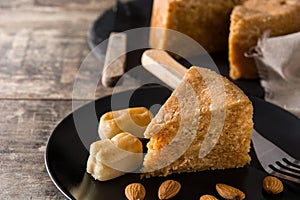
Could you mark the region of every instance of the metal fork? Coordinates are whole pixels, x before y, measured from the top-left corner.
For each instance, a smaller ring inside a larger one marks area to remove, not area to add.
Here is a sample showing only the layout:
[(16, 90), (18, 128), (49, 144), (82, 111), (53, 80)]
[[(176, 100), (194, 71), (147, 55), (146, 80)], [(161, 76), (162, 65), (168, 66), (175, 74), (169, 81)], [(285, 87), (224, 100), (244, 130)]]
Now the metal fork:
[(253, 130), (252, 139), (255, 151), (259, 161), (266, 172), (274, 176), (294, 182), (300, 184), (300, 161), (296, 160), (274, 144), (262, 136), (255, 130)]

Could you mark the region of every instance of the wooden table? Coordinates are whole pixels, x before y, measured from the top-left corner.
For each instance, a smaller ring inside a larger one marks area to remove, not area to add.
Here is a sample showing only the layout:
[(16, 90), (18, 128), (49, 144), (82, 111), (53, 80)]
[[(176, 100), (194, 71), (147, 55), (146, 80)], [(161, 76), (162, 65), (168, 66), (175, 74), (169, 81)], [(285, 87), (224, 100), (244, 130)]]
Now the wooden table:
[[(72, 110), (72, 90), (77, 71), (82, 61), (90, 51), (87, 45), (87, 32), (89, 27), (101, 12), (113, 5), (114, 1), (109, 0), (7, 0), (0, 2), (0, 131), (0, 199), (64, 199), (63, 195), (57, 190), (47, 174), (44, 163), (44, 153), (47, 140), (55, 126)], [(111, 89), (106, 89), (99, 85), (98, 97), (111, 93)]]

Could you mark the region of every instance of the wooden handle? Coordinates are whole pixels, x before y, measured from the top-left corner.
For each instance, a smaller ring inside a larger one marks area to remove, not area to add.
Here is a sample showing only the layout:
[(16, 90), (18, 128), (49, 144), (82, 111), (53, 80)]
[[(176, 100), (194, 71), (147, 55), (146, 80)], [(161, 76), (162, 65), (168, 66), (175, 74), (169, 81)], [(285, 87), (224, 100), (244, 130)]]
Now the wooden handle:
[(106, 87), (111, 87), (115, 86), (117, 82), (124, 73), (125, 72), (126, 60), (126, 51), (127, 35), (124, 33), (111, 33), (108, 41), (108, 45), (106, 53), (105, 61), (103, 70), (102, 75), (102, 84)]
[(143, 67), (162, 81), (174, 89), (178, 86), (187, 70), (187, 69), (176, 61), (166, 52), (162, 50), (150, 49), (152, 50), (146, 50), (143, 54), (141, 60)]

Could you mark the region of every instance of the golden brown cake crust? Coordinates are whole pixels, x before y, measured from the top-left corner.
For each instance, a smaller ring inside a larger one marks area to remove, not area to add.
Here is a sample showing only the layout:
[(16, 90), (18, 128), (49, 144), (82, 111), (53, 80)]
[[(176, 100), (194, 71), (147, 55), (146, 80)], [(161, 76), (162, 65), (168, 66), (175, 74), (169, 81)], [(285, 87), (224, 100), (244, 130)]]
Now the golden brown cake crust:
[[(215, 52), (227, 49), (229, 29), (229, 22), (230, 14), (234, 6), (240, 3), (240, 1), (226, 0), (154, 0), (151, 22), (151, 27), (158, 27), (175, 30), (183, 33), (191, 37), (198, 42), (209, 52)], [(151, 30), (150, 37), (150, 45), (155, 48), (167, 48), (173, 44), (175, 43), (167, 41), (170, 37), (168, 32), (161, 31), (157, 32)]]
[(300, 31), (300, 0), (248, 0), (243, 5), (235, 7), (231, 15), (231, 19), (229, 41), (229, 50), (230, 72), (230, 77), (234, 79), (245, 78), (257, 78), (258, 76), (255, 63), (253, 58), (248, 58), (244, 56), (244, 53), (248, 51), (252, 47), (256, 46), (258, 39), (262, 36), (265, 31), (270, 31), (270, 37), (278, 36)]
[[(253, 109), (250, 101), (239, 88), (225, 78), (220, 79), (224, 82), (226, 97), (226, 115), (225, 122), (219, 140), (210, 153), (205, 157), (201, 159), (198, 156), (199, 150), (207, 132), (211, 118), (210, 106), (211, 102), (210, 94), (207, 89), (207, 86), (203, 80), (203, 76), (210, 70), (201, 68), (200, 70), (196, 67), (192, 67), (185, 75), (182, 83), (176, 89), (163, 106), (164, 112), (163, 117), (159, 116), (161, 113), (159, 112), (149, 125), (145, 133), (145, 137), (151, 137), (148, 147), (148, 155), (146, 155), (144, 162), (144, 171), (150, 170), (153, 166), (157, 165), (158, 156), (157, 151), (165, 147), (176, 135), (179, 127), (180, 120), (193, 120), (191, 119), (183, 119), (181, 114), (178, 110), (178, 101), (175, 97), (174, 92), (179, 92), (184, 93), (185, 84), (191, 85), (197, 95), (200, 114), (200, 121), (195, 139), (185, 153), (178, 159), (171, 164), (161, 169), (146, 174), (146, 176), (156, 176), (167, 175), (171, 173), (198, 171), (209, 169), (220, 169), (242, 167), (250, 161), (249, 154), (251, 137), (253, 126), (252, 117)], [(217, 74), (215, 76), (221, 78)]]

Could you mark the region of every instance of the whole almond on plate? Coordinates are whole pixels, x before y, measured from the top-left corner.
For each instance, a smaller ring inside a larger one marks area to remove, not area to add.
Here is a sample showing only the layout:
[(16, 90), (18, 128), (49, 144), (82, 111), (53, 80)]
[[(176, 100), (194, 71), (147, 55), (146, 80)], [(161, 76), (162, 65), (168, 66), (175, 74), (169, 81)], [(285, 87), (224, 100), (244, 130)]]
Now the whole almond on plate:
[(179, 192), (181, 188), (181, 184), (178, 182), (174, 180), (166, 180), (168, 181), (164, 181), (160, 186), (158, 192), (158, 196), (160, 200), (165, 200), (169, 199), (173, 197)]
[(220, 184), (216, 184), (216, 189), (220, 196), (228, 200), (241, 200), (245, 199), (245, 194), (240, 190), (231, 186), (224, 184), (218, 183)]
[(139, 183), (133, 183), (126, 186), (125, 190), (125, 194), (128, 200), (143, 200), (145, 198), (146, 192), (146, 191), (143, 185)]
[(263, 183), (263, 187), (266, 192), (270, 194), (278, 194), (282, 192), (284, 188), (282, 182), (277, 178), (272, 176), (268, 176), (264, 178)]
[(205, 194), (207, 195), (202, 195), (199, 200), (219, 200), (217, 198), (211, 195)]

